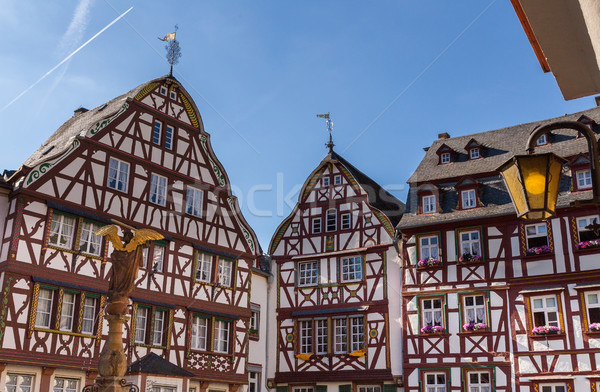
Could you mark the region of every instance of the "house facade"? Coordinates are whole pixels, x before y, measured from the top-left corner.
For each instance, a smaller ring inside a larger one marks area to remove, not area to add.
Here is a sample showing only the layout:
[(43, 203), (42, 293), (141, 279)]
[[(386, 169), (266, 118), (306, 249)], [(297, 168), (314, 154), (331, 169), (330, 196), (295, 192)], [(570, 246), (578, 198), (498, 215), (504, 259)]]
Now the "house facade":
[[(515, 154), (525, 154), (528, 135), (536, 127), (559, 119), (548, 120), (453, 138), (444, 132), (426, 151), (425, 157), (409, 180), (410, 187), (406, 211), (397, 227), (402, 234), (403, 250), (402, 298), (404, 391), (540, 391), (544, 392), (597, 391), (600, 385), (600, 242), (598, 234), (586, 227), (600, 218), (599, 207), (584, 203), (591, 198), (591, 180), (586, 140), (570, 130), (556, 130), (537, 139), (536, 152), (552, 152), (568, 160), (563, 169), (556, 216), (546, 221), (527, 221), (518, 219), (509, 195), (497, 168)], [(596, 133), (600, 132), (600, 107), (565, 116), (559, 120), (581, 121)]]
[(280, 225), (271, 240), (269, 253), (273, 260), (273, 273), (278, 281), (271, 286), (270, 301), (274, 304), (270, 318), (273, 325), (269, 340), (269, 384), (279, 392), (381, 392), (396, 391), (401, 382), (400, 285), (400, 259), (394, 228), (404, 209), (404, 205), (334, 151), (331, 141), (329, 153), (307, 179), (300, 192), (299, 200), (292, 212)]
[(131, 297), (130, 318), (124, 329), (126, 353), (130, 366), (126, 378), (141, 388), (155, 392), (236, 391), (250, 381), (264, 386), (265, 328), (259, 321), (266, 306), (268, 264), (263, 262), (257, 238), (239, 211), (237, 200), (232, 194), (228, 177), (214, 153), (197, 108), (189, 94), (176, 79), (169, 75), (146, 83), (94, 109), (79, 109), (14, 173), (0, 184), (0, 293), (0, 391), (76, 391), (95, 381), (98, 357), (106, 339), (107, 325), (102, 316), (107, 297), (111, 244), (93, 233), (103, 225), (114, 223), (157, 230), (165, 239), (148, 243)]

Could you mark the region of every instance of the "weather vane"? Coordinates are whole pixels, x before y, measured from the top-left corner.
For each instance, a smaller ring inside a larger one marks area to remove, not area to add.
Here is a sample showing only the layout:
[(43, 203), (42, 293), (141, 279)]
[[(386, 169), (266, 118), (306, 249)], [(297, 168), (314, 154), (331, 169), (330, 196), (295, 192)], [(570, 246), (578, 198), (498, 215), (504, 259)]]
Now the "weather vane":
[(334, 144), (332, 140), (333, 122), (330, 117), (330, 113), (326, 113), (328, 114), (319, 114), (315, 117), (327, 119), (326, 120), (326, 125), (327, 129), (329, 132), (329, 141), (326, 145), (328, 148), (330, 153), (334, 151), (333, 150)]
[(164, 46), (167, 52), (167, 59), (170, 65), (170, 71), (169, 75), (172, 76), (173, 70), (173, 65), (178, 63), (179, 59), (181, 56), (181, 50), (178, 42), (176, 38), (176, 33), (178, 29), (178, 25), (175, 25), (173, 33), (168, 33), (162, 38), (157, 38), (168, 43)]

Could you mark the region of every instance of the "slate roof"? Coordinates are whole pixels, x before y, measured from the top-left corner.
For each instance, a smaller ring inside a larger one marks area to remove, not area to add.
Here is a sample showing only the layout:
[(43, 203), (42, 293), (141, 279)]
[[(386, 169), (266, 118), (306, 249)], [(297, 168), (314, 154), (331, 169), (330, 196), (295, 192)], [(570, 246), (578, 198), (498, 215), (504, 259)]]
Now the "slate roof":
[(128, 374), (135, 373), (145, 373), (157, 375), (162, 375), (184, 377), (195, 377), (194, 374), (173, 364), (154, 353), (150, 353), (128, 366), (127, 371)]
[(355, 167), (345, 159), (335, 152), (333, 150), (326, 159), (331, 159), (336, 160), (346, 167), (363, 189), (367, 192), (369, 204), (379, 210), (390, 219), (391, 225), (396, 226), (399, 222), (405, 210), (405, 204), (393, 196), (373, 180)]
[[(502, 179), (495, 169), (514, 155), (526, 154), (526, 144), (532, 130), (538, 126), (561, 120), (577, 121), (582, 116), (586, 116), (600, 124), (600, 106), (587, 110), (555, 118), (484, 132), (434, 141), (416, 170), (408, 180), (410, 186), (406, 210), (397, 228), (401, 230), (444, 223), (466, 221), (482, 218), (516, 214), (509, 195)], [(587, 143), (585, 138), (577, 138), (577, 132), (570, 130), (557, 130), (552, 132), (549, 145), (536, 147), (536, 153), (552, 152), (563, 157), (571, 157), (581, 153), (587, 153)], [(458, 192), (454, 187), (462, 178), (474, 176), (481, 184), (478, 195), (484, 207), (465, 210), (456, 210), (458, 203)], [(440, 213), (417, 215), (418, 199), (417, 189), (425, 183), (433, 183), (439, 187), (439, 202), (441, 209)], [(563, 172), (557, 207), (567, 207), (572, 201), (590, 199), (592, 191), (570, 192), (571, 180), (571, 171), (566, 167)], [(473, 137), (484, 146), (483, 158), (468, 161), (468, 153), (464, 148)], [(444, 143), (459, 153), (452, 163), (441, 165), (436, 151)], [(596, 133), (600, 133), (600, 125), (596, 125), (592, 128)]]

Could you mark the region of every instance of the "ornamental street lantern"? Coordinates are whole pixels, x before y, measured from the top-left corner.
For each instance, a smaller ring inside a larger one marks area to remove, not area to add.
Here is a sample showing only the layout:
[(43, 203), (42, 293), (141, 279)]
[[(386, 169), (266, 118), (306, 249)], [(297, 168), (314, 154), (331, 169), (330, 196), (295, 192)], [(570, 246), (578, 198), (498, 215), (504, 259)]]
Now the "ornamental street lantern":
[(552, 153), (534, 154), (535, 145), (539, 137), (557, 129), (577, 131), (586, 138), (588, 144), (593, 198), (584, 203), (600, 205), (600, 176), (598, 143), (596, 139), (597, 135), (590, 128), (579, 122), (573, 121), (558, 121), (534, 129), (531, 133), (527, 142), (527, 152), (531, 155), (521, 155), (511, 158), (497, 169), (503, 176), (518, 216), (524, 219), (537, 220), (549, 218), (555, 214), (557, 197), (559, 189), (562, 166), (566, 160)]
[(517, 211), (517, 216), (529, 220), (540, 220), (549, 218), (555, 214), (556, 204), (559, 189), (562, 166), (566, 160), (551, 153), (514, 156), (497, 169), (502, 174), (514, 205)]

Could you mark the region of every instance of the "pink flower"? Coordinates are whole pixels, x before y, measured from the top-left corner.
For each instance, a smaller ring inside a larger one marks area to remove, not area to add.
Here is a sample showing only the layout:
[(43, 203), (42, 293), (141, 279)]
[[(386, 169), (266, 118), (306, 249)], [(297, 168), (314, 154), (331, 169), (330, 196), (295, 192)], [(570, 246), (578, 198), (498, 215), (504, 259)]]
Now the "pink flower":
[(592, 331), (600, 331), (600, 322), (597, 322), (589, 324), (589, 330)]
[(426, 333), (443, 332), (444, 330), (445, 329), (441, 326), (435, 325), (437, 326), (427, 325), (422, 328), (421, 329), (421, 333), (428, 334)]
[(532, 333), (538, 335), (554, 334), (559, 332), (562, 330), (558, 327), (556, 326), (552, 326), (544, 325), (546, 326), (541, 326), (535, 327), (532, 329)]
[(425, 267), (433, 267), (441, 265), (441, 261), (432, 257), (430, 257), (418, 261), (417, 264), (417, 266), (422, 268)]

